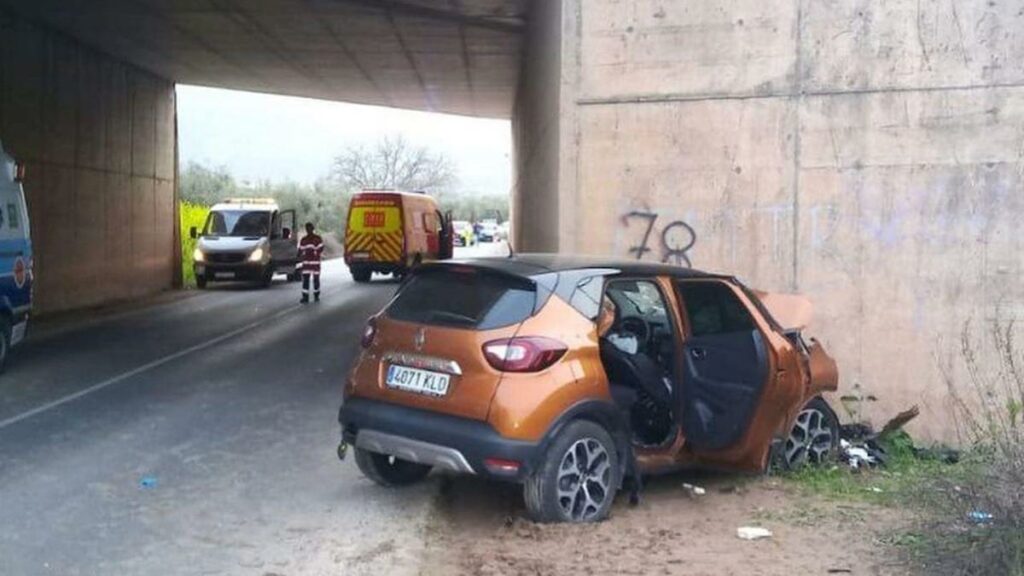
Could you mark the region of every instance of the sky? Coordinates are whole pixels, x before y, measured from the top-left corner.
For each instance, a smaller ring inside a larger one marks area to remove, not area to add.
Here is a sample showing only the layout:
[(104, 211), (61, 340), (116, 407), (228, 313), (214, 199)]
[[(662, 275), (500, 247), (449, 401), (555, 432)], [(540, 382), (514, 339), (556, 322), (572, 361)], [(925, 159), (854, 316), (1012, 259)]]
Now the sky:
[(180, 85), (177, 89), (180, 164), (193, 161), (212, 166), (226, 166), (238, 180), (296, 181), (308, 184), (328, 173), (332, 158), (349, 145), (371, 145), (386, 136), (402, 135), (412, 144), (425, 146), (448, 155), (458, 167), (461, 191), (481, 194), (508, 193), (511, 186), (511, 135), (509, 122), (300, 98)]

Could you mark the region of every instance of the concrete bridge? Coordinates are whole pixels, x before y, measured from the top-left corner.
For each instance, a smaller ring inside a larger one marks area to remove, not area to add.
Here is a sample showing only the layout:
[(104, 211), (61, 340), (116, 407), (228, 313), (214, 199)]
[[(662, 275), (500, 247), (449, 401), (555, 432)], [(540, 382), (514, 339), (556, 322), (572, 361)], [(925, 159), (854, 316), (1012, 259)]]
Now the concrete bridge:
[(844, 392), (878, 396), (878, 415), (919, 402), (925, 412), (918, 429), (934, 437), (951, 437), (943, 373), (962, 378), (961, 339), (988, 355), (982, 331), (1021, 316), (1024, 299), (1024, 244), (1017, 226), (1024, 215), (1024, 16), (1019, 2), (815, 1), (530, 0), (0, 0), (0, 136), (6, 148), (28, 162), (28, 194), (37, 250), (38, 304), (42, 311), (69, 309), (150, 294), (173, 286), (177, 277), (175, 82), (511, 119), (515, 144), (514, 238), (519, 249), (591, 252), (664, 260), (735, 273), (761, 288), (807, 292), (819, 305), (815, 331), (840, 358)]

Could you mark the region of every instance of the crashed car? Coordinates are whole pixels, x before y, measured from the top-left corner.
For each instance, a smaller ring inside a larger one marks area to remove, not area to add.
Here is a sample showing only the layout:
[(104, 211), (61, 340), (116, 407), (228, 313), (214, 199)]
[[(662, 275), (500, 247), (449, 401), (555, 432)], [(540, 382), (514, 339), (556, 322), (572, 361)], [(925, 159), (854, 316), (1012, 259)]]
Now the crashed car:
[(343, 434), (339, 454), (354, 445), (354, 459), (365, 476), (386, 487), (421, 481), (433, 468), (522, 484), (527, 511), (537, 521), (595, 521), (606, 517), (617, 491), (642, 476), (696, 466), (759, 473), (776, 459), (789, 467), (833, 458), (838, 447), (838, 420), (820, 394), (837, 389), (837, 367), (818, 342), (803, 337), (811, 306), (804, 297), (753, 292), (733, 277), (667, 265), (552, 255), (521, 255), (510, 258), (480, 259), (426, 264), (416, 269), (387, 306), (367, 323), (361, 353), (346, 383), (339, 418)]

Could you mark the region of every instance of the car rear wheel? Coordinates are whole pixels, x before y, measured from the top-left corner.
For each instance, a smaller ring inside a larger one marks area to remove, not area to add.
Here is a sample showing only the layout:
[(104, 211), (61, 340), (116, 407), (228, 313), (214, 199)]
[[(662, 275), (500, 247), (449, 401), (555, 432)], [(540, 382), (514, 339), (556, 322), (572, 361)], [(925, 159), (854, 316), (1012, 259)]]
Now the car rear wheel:
[(402, 460), (392, 456), (369, 451), (361, 448), (355, 448), (355, 460), (361, 472), (368, 478), (379, 485), (387, 487), (399, 487), (413, 484), (425, 478), (431, 470), (430, 466)]
[(4, 318), (0, 318), (0, 373), (3, 373), (5, 368), (10, 349), (11, 337), (11, 324)]
[(354, 280), (359, 283), (365, 283), (370, 281), (372, 273), (370, 270), (364, 269), (353, 269), (351, 272)]
[(619, 485), (618, 458), (613, 440), (606, 430), (597, 424), (587, 421), (576, 421), (569, 424), (550, 445), (539, 468), (524, 483), (524, 499), (529, 515), (537, 522), (593, 522), (602, 520), (607, 517)]
[(807, 403), (798, 415), (791, 431), (783, 446), (781, 454), (784, 466), (788, 469), (798, 469), (808, 465), (819, 465), (833, 461), (838, 454), (839, 442), (839, 426), (838, 417), (828, 404), (821, 397), (816, 397)]

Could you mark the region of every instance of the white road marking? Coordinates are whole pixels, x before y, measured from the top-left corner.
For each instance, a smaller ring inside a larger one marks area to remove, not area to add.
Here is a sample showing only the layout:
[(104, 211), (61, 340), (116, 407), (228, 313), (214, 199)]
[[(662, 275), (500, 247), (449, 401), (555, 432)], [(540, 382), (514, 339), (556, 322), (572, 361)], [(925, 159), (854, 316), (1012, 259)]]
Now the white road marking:
[(27, 411), (18, 415), (0, 421), (0, 429), (4, 428), (53, 409), (163, 365), (193, 353), (206, 349), (285, 315), (302, 307), (301, 305), (295, 304), (279, 311), (279, 312), (246, 325), (153, 361), (98, 383), (56, 400)]

